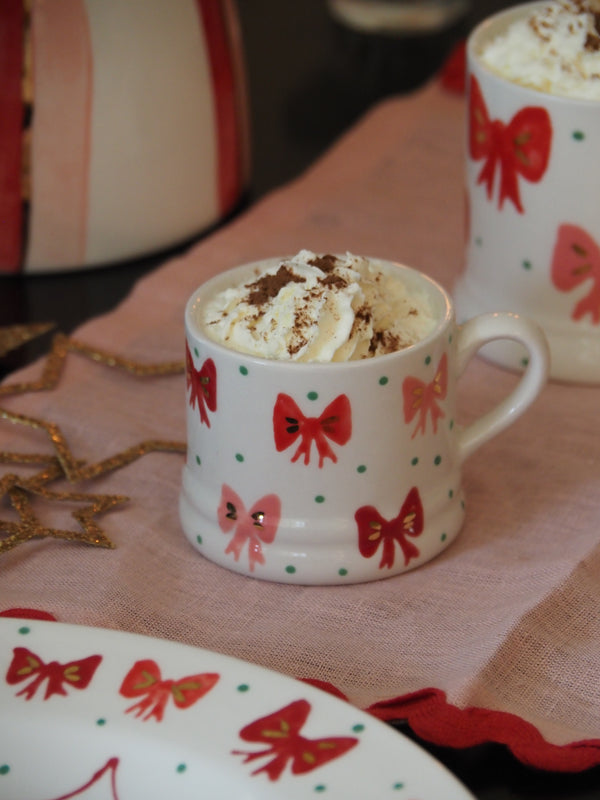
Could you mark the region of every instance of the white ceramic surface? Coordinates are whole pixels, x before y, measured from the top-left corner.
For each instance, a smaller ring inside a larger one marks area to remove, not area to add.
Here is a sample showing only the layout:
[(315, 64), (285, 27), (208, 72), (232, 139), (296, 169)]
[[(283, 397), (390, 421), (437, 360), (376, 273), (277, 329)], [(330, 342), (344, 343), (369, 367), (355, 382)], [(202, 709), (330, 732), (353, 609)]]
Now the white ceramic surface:
[[(192, 545), (206, 557), (230, 569), (262, 579), (303, 584), (354, 583), (388, 577), (423, 564), (450, 544), (462, 525), (464, 514), (460, 464), (470, 453), (517, 418), (536, 397), (547, 376), (547, 347), (541, 331), (525, 320), (507, 314), (480, 316), (457, 331), (451, 300), (442, 288), (416, 270), (379, 260), (380, 266), (397, 274), (410, 287), (427, 294), (439, 321), (433, 332), (419, 343), (393, 354), (353, 362), (329, 364), (289, 363), (246, 356), (215, 343), (204, 334), (196, 319), (203, 300), (226, 286), (249, 280), (258, 265), (252, 264), (221, 274), (204, 285), (190, 299), (186, 311), (188, 384), (187, 405), (188, 451), (180, 500), (182, 528)], [(464, 430), (456, 423), (456, 381), (471, 356), (488, 340), (508, 337), (526, 344), (530, 354), (530, 367), (509, 398)], [(259, 264), (263, 268), (276, 263), (275, 259)]]
[[(466, 164), (468, 234), (465, 269), (454, 290), (459, 321), (482, 312), (498, 309), (528, 315), (543, 327), (551, 348), (551, 377), (560, 380), (584, 383), (600, 383), (600, 161), (597, 156), (600, 143), (600, 102), (555, 96), (525, 88), (502, 78), (483, 66), (478, 56), (482, 43), (504, 29), (513, 19), (541, 3), (534, 3), (508, 9), (480, 24), (468, 40), (468, 106)], [(504, 343), (485, 349), (484, 353), (494, 361), (512, 368), (521, 368), (522, 348)]]
[(5, 800), (65, 800), (72, 797), (100, 800), (199, 800), (290, 798), (296, 800), (325, 796), (334, 800), (472, 800), (471, 796), (443, 766), (401, 734), (351, 705), (306, 684), (247, 663), (204, 650), (126, 633), (36, 620), (0, 619), (0, 796)]

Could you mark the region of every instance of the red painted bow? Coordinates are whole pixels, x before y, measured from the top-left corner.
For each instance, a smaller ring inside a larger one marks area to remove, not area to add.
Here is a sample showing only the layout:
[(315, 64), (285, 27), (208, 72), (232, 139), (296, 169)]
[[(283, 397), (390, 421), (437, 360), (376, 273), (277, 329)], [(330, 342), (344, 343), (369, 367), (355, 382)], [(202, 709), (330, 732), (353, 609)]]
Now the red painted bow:
[(553, 283), (560, 291), (567, 291), (571, 290), (587, 280), (591, 280), (592, 284), (589, 292), (576, 305), (572, 313), (572, 319), (577, 320), (589, 313), (594, 324), (600, 323), (600, 247), (592, 237), (583, 229), (574, 225), (564, 224), (559, 227), (554, 251), (551, 270)]
[(133, 712), (139, 717), (143, 715), (144, 720), (154, 717), (158, 722), (162, 720), (167, 703), (171, 698), (178, 709), (186, 709), (210, 691), (219, 679), (219, 675), (215, 673), (206, 673), (187, 676), (177, 681), (168, 679), (163, 680), (160, 669), (154, 660), (147, 659), (137, 661), (126, 675), (119, 690), (121, 695), (127, 698), (142, 698), (139, 702), (127, 709), (126, 713)]
[(76, 689), (83, 690), (88, 686), (96, 670), (102, 659), (101, 655), (94, 655), (83, 659), (62, 664), (54, 661), (47, 664), (38, 656), (26, 648), (16, 647), (13, 652), (13, 658), (7, 672), (6, 680), (9, 685), (14, 685), (32, 679), (16, 696), (24, 695), (26, 700), (30, 700), (44, 681), (48, 682), (46, 687), (44, 701), (54, 694), (67, 695), (65, 685)]
[(307, 773), (334, 759), (343, 755), (357, 744), (358, 740), (353, 737), (333, 737), (309, 739), (299, 734), (312, 708), (307, 700), (297, 700), (270, 715), (261, 718), (244, 727), (239, 734), (244, 741), (266, 744), (267, 748), (254, 752), (234, 750), (233, 754), (245, 756), (244, 764), (260, 758), (269, 758), (268, 763), (254, 771), (253, 776), (265, 771), (271, 781), (276, 781), (281, 775), (287, 764), (291, 761), (291, 772), (295, 775)]
[(249, 565), (252, 572), (256, 563), (264, 564), (265, 560), (262, 551), (262, 543), (268, 544), (272, 543), (275, 537), (281, 516), (281, 505), (279, 497), (273, 494), (265, 496), (259, 500), (247, 511), (242, 500), (228, 485), (224, 484), (222, 488), (222, 494), (217, 513), (219, 524), (223, 533), (228, 533), (235, 528), (235, 534), (225, 550), (226, 554), (232, 552), (237, 562), (243, 548), (248, 542)]
[(76, 797), (80, 797), (86, 794), (93, 786), (97, 787), (106, 775), (109, 786), (110, 794), (112, 800), (119, 800), (117, 790), (116, 780), (117, 776), (117, 770), (119, 766), (119, 757), (113, 757), (108, 759), (104, 766), (97, 770), (91, 777), (91, 778), (82, 785), (74, 790), (53, 799), (54, 800), (71, 800)]
[(419, 414), (418, 423), (411, 437), (413, 439), (420, 430), (425, 435), (428, 411), (430, 413), (434, 433), (437, 433), (437, 421), (445, 416), (444, 411), (438, 406), (438, 401), (446, 399), (447, 389), (447, 356), (445, 352), (440, 360), (433, 380), (428, 384), (415, 377), (407, 377), (403, 383), (404, 417), (407, 424), (411, 422), (416, 414)]
[(210, 427), (210, 422), (206, 411), (206, 407), (213, 412), (217, 409), (217, 383), (216, 368), (212, 359), (207, 359), (203, 364), (200, 370), (195, 369), (191, 353), (186, 341), (186, 386), (190, 391), (189, 404), (193, 409), (197, 401), (201, 421)]
[(350, 438), (352, 429), (350, 401), (345, 394), (339, 396), (330, 403), (319, 417), (308, 418), (303, 415), (293, 398), (286, 394), (279, 393), (273, 412), (274, 439), (277, 451), (281, 452), (289, 447), (301, 436), (301, 441), (291, 461), (295, 462), (303, 454), (305, 464), (309, 463), (312, 443), (314, 440), (319, 456), (319, 469), (323, 466), (324, 458), (330, 458), (334, 463), (338, 460), (327, 439), (344, 446)]
[(500, 184), (498, 206), (501, 209), (506, 198), (512, 201), (519, 213), (524, 212), (519, 193), (518, 175), (533, 183), (540, 181), (546, 170), (550, 156), (552, 136), (552, 126), (549, 114), (543, 107), (528, 106), (518, 111), (507, 126), (500, 120), (491, 120), (477, 79), (471, 75), (470, 86), (469, 119), (469, 150), (471, 158), (477, 161), (484, 159), (484, 163), (477, 181), (486, 185), (488, 198), (491, 200), (496, 169), (500, 168)]
[(379, 568), (392, 567), (395, 559), (395, 540), (399, 544), (404, 556), (404, 566), (408, 565), (411, 559), (419, 556), (419, 550), (406, 536), (417, 537), (423, 532), (424, 524), (424, 513), (418, 489), (414, 486), (408, 494), (397, 517), (389, 521), (384, 519), (373, 506), (363, 506), (356, 511), (355, 517), (358, 527), (358, 535), (359, 549), (362, 556), (370, 558), (375, 554), (381, 544), (383, 547)]

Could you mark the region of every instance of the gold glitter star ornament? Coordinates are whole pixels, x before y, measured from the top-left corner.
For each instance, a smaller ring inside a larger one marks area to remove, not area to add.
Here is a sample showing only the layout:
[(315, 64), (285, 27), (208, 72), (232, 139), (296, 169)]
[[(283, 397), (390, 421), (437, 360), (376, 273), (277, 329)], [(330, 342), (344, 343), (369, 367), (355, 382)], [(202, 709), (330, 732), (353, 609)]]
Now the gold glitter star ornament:
[[(114, 548), (114, 544), (104, 534), (93, 518), (128, 500), (126, 496), (95, 494), (80, 492), (58, 492), (47, 489), (46, 484), (63, 476), (59, 462), (55, 459), (49, 467), (29, 478), (13, 474), (5, 474), (0, 481), (0, 497), (9, 504), (19, 517), (17, 522), (0, 519), (0, 554), (32, 539), (51, 538), (83, 543), (97, 547)], [(31, 504), (37, 496), (51, 502), (66, 503), (85, 503), (83, 507), (71, 512), (71, 516), (79, 523), (80, 529), (64, 529), (45, 525), (39, 518)]]
[(54, 327), (54, 323), (34, 323), (36, 324), (5, 326), (7, 327), (0, 327), (0, 358), (3, 357), (13, 350), (16, 349), (29, 341), (42, 335), (50, 330)]
[[(121, 495), (91, 494), (77, 491), (57, 492), (47, 489), (47, 483), (64, 478), (72, 484), (96, 479), (110, 472), (123, 468), (150, 452), (166, 452), (186, 454), (186, 442), (157, 439), (145, 440), (99, 461), (88, 463), (77, 458), (70, 448), (65, 434), (54, 421), (29, 416), (0, 407), (0, 421), (44, 432), (52, 447), (51, 454), (24, 454), (0, 451), (0, 463), (25, 466), (43, 466), (42, 471), (28, 478), (10, 473), (0, 479), (0, 505), (10, 509), (12, 517), (11, 521), (0, 519), (0, 554), (32, 539), (51, 538), (82, 542), (97, 547), (115, 547), (98, 526), (94, 517), (129, 499)], [(54, 336), (51, 350), (44, 362), (39, 376), (31, 381), (0, 384), (0, 397), (52, 390), (59, 383), (66, 360), (71, 354), (78, 355), (102, 367), (121, 371), (137, 379), (163, 377), (184, 373), (185, 361), (166, 362), (151, 364), (138, 362), (120, 355), (95, 348), (59, 333)], [(38, 507), (43, 505), (42, 500), (48, 503), (84, 503), (83, 507), (70, 514), (81, 526), (75, 530), (46, 526), (39, 518)], [(18, 332), (12, 332), (6, 340), (7, 344), (14, 342)]]

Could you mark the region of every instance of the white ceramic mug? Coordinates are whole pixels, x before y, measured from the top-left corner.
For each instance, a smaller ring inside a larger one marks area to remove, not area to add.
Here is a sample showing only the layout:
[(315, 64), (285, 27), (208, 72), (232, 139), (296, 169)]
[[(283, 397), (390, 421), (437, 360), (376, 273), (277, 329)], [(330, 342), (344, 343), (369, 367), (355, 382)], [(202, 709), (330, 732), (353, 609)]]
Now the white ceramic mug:
[[(415, 269), (377, 260), (377, 266), (398, 275), (408, 289), (427, 295), (438, 322), (430, 335), (404, 350), (368, 359), (339, 363), (293, 363), (259, 358), (234, 351), (208, 339), (200, 323), (202, 305), (217, 292), (255, 277), (257, 267), (265, 269), (276, 264), (275, 259), (230, 270), (203, 284), (189, 300), (185, 314), (187, 341), (187, 408), (188, 450), (180, 499), (180, 517), (187, 539), (205, 557), (239, 573), (273, 581), (306, 584), (345, 584), (381, 579), (419, 566), (447, 547), (457, 534), (465, 517), (460, 465), (469, 454), (516, 419), (533, 402), (547, 377), (548, 355), (545, 337), (535, 324), (511, 314), (484, 314), (458, 329), (451, 300), (439, 285)], [(527, 349), (530, 364), (514, 390), (492, 410), (462, 430), (456, 422), (456, 383), (467, 362), (484, 343), (501, 338), (516, 340)]]
[[(521, 313), (539, 322), (546, 334), (551, 348), (551, 377), (561, 380), (586, 383), (600, 383), (600, 160), (597, 155), (600, 141), (600, 102), (550, 94), (524, 87), (492, 72), (481, 61), (481, 48), (516, 19), (542, 3), (532, 3), (511, 8), (486, 20), (472, 32), (467, 45), (468, 75), (466, 169), (468, 239), (466, 251), (466, 268), (453, 291), (459, 320), (496, 308)], [(525, 351), (506, 342), (484, 349), (484, 353), (499, 364), (519, 369)]]

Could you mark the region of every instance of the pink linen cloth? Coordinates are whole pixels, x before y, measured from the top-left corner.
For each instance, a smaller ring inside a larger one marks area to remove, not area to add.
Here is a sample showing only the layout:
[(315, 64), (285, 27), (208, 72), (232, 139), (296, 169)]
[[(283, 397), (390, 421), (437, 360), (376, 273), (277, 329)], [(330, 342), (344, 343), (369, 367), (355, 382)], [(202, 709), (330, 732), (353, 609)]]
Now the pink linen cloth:
[[(549, 769), (579, 769), (600, 762), (600, 438), (597, 425), (600, 388), (550, 384), (523, 418), (472, 456), (463, 467), (468, 519), (456, 542), (435, 560), (413, 572), (376, 583), (341, 587), (304, 587), (266, 583), (234, 574), (203, 559), (185, 540), (178, 521), (178, 499), (183, 455), (156, 452), (82, 487), (81, 491), (126, 494), (130, 502), (96, 518), (117, 549), (107, 550), (48, 539), (26, 543), (0, 557), (0, 608), (25, 607), (48, 610), (61, 621), (120, 629), (183, 642), (226, 653), (293, 676), (333, 685), (354, 703), (384, 718), (407, 717), (425, 739), (460, 746), (487, 740), (505, 741), (521, 760)], [(184, 359), (183, 308), (193, 289), (214, 273), (247, 261), (308, 249), (323, 252), (352, 252), (395, 260), (420, 268), (451, 290), (462, 265), (464, 232), (463, 165), (464, 99), (432, 84), (412, 96), (384, 101), (373, 109), (303, 176), (272, 194), (219, 231), (141, 281), (116, 311), (83, 325), (74, 336), (89, 345), (148, 363)], [(49, 391), (0, 398), (2, 407), (57, 423), (77, 458), (93, 463), (146, 439), (185, 440), (185, 377), (136, 378), (70, 354), (58, 387)], [(460, 400), (466, 422), (491, 406), (516, 383), (516, 376), (476, 357), (460, 381)], [(51, 442), (43, 432), (1, 422), (0, 451), (52, 453)], [(76, 527), (65, 509), (48, 508), (46, 518), (61, 527)], [(38, 362), (7, 381), (32, 379), (41, 372)], [(3, 471), (26, 471), (12, 464)]]

